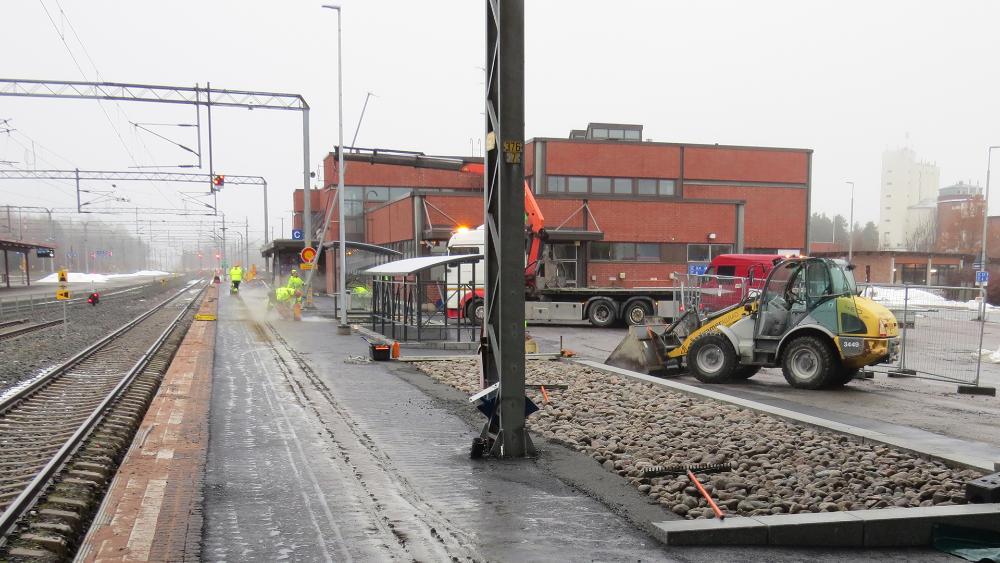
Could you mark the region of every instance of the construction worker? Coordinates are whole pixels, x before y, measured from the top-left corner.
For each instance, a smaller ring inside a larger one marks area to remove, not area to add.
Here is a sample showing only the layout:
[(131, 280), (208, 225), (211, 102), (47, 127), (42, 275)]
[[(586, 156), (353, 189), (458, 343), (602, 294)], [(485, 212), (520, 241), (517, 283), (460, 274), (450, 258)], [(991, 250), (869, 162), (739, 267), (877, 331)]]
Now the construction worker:
[(291, 313), (291, 302), (295, 295), (295, 290), (285, 286), (283, 287), (277, 287), (274, 292), (274, 303), (281, 317), (288, 318)]
[(304, 283), (302, 279), (300, 278), (296, 269), (292, 269), (288, 280), (285, 286), (294, 290), (302, 290)]
[(232, 285), (231, 292), (235, 294), (239, 292), (239, 287), (242, 280), (243, 275), (243, 271), (240, 264), (236, 263), (230, 270), (229, 273)]

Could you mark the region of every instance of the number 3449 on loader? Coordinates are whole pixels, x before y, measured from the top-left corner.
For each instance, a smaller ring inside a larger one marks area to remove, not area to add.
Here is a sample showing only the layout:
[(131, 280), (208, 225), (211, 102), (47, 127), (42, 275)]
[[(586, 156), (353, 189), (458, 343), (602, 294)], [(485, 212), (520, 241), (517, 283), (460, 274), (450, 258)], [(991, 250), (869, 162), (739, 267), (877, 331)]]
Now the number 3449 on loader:
[(671, 325), (642, 325), (629, 328), (629, 333), (607, 359), (606, 364), (647, 373), (662, 372), (673, 366), (685, 368), (701, 382), (718, 383), (753, 377), (762, 367), (781, 367), (787, 382), (796, 388), (813, 389), (846, 385), (865, 366), (895, 361), (899, 348), (897, 320), (887, 308), (858, 294), (852, 271), (843, 261), (823, 258), (790, 258), (775, 264), (761, 290), (754, 292), (741, 302), (707, 316), (695, 309), (688, 310)]

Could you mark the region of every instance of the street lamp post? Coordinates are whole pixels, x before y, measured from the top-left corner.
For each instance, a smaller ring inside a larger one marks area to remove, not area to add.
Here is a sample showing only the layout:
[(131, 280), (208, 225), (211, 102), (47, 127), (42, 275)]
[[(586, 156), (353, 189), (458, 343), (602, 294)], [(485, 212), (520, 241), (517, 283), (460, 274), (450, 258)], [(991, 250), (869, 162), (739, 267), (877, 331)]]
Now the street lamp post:
[[(323, 4), (323, 8), (331, 9), (337, 11), (338, 21), (337, 35), (338, 41), (338, 178), (338, 188), (339, 250), (339, 294), (340, 324), (337, 333), (344, 334), (350, 331), (347, 321), (346, 263), (346, 237), (345, 216), (344, 171), (343, 114), (342, 61), (342, 39), (341, 35), (342, 11), (339, 5)], [(321, 242), (325, 236), (325, 233), (320, 238)]]
[(848, 255), (848, 264), (852, 264), (853, 252), (853, 228), (854, 224), (853, 219), (855, 186), (855, 182), (851, 181), (847, 181), (846, 183), (851, 185), (850, 215), (848, 229), (848, 240), (849, 244)]

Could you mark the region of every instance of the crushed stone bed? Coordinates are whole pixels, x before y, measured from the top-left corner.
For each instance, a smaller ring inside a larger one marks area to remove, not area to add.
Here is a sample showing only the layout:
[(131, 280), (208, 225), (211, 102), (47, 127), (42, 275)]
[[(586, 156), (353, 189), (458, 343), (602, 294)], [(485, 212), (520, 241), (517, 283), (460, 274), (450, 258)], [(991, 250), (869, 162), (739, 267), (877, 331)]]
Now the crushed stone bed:
[[(566, 389), (546, 388), (551, 403), (542, 406), (542, 392), (527, 388), (528, 396), (542, 408), (527, 420), (531, 431), (589, 455), (606, 469), (624, 477), (641, 492), (674, 513), (690, 519), (715, 517), (712, 511), (686, 476), (644, 478), (642, 469), (655, 466), (733, 463), (734, 471), (696, 475), (727, 514), (762, 515), (964, 504), (964, 482), (982, 475), (977, 470), (959, 470), (882, 445), (864, 444), (851, 437), (813, 430), (743, 408), (673, 392), (649, 383), (637, 382), (569, 362), (537, 360), (527, 362), (527, 385), (567, 385)], [(414, 362), (416, 367), (431, 377), (470, 394), (479, 390), (479, 365), (474, 359), (443, 362)]]

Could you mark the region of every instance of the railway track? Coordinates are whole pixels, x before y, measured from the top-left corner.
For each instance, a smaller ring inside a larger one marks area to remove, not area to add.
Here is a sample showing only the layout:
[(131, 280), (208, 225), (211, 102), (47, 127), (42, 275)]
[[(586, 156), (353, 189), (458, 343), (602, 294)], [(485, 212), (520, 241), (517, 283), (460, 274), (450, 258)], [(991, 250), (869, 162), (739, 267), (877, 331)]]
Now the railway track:
[[(0, 402), (0, 521), (0, 555), (58, 560), (73, 544), (89, 516), (64, 516), (73, 510), (86, 514), (84, 509), (98, 502), (106, 484), (128, 447), (141, 418), (186, 331), (183, 326), (192, 321), (193, 309), (205, 289), (187, 287), (49, 372), (24, 389)], [(22, 517), (37, 504), (40, 508), (22, 522)], [(44, 495), (44, 506), (38, 503)]]
[[(48, 321), (32, 324), (28, 324), (25, 326), (18, 326), (0, 331), (0, 340), (4, 340), (20, 336), (32, 332), (63, 324), (63, 319), (58, 319), (56, 320)], [(0, 326), (0, 330), (6, 327)], [(18, 324), (24, 324), (23, 322)]]

